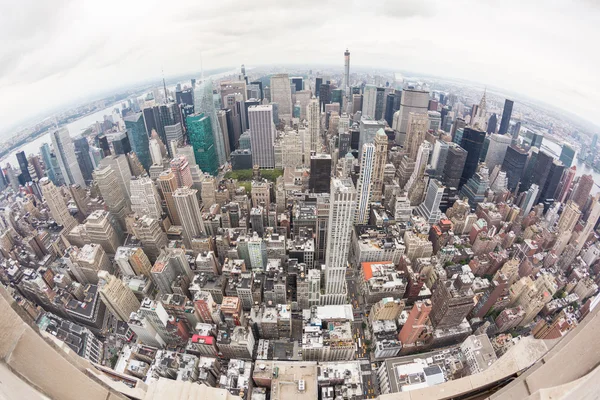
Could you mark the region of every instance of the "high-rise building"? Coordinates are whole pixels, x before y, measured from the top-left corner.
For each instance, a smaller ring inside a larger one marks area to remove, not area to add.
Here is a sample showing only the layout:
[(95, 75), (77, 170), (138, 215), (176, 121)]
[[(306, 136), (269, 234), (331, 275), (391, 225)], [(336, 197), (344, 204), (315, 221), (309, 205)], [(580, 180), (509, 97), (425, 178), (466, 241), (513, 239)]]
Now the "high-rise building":
[(358, 156), (359, 160), (361, 156), (362, 146), (367, 143), (373, 143), (376, 135), (379, 130), (385, 127), (384, 123), (380, 121), (375, 121), (374, 119), (365, 117), (361, 117), (359, 128), (359, 141), (357, 151), (358, 149)]
[(390, 128), (393, 124), (394, 113), (398, 111), (400, 104), (400, 93), (389, 93), (386, 98), (385, 114), (384, 118)]
[(94, 168), (94, 164), (91, 157), (90, 149), (88, 141), (86, 137), (79, 137), (73, 140), (76, 157), (81, 170), (83, 176), (86, 182), (91, 182), (93, 178), (92, 179), (92, 175)]
[(65, 126), (51, 133), (51, 139), (57, 160), (65, 182), (69, 185), (74, 184), (79, 184), (85, 188), (86, 184), (80, 169), (75, 152), (74, 146), (68, 130)]
[(350, 94), (350, 61), (350, 53), (348, 49), (344, 52), (344, 79), (342, 87), (344, 91), (347, 98)]
[(160, 219), (162, 215), (161, 199), (154, 183), (148, 176), (130, 180), (131, 198), (131, 208), (134, 213), (141, 217), (146, 215), (154, 219)]
[(40, 184), (43, 196), (47, 204), (53, 219), (60, 225), (64, 227), (66, 233), (70, 232), (71, 229), (77, 225), (77, 222), (69, 211), (65, 200), (60, 191), (49, 178), (45, 177), (40, 180)]
[(64, 184), (62, 173), (59, 167), (58, 161), (55, 155), (51, 150), (49, 144), (45, 143), (40, 147), (40, 151), (45, 167), (47, 176), (55, 185), (59, 186)]
[(376, 119), (375, 116), (376, 112), (377, 92), (377, 87), (371, 84), (367, 84), (364, 88), (363, 94), (362, 111), (362, 116), (368, 118), (372, 119)]
[(140, 247), (128, 247), (122, 246), (117, 249), (114, 259), (115, 264), (118, 266), (122, 276), (136, 276), (143, 275), (149, 278), (152, 278), (150, 272), (152, 268), (152, 264), (142, 248)]
[(251, 141), (253, 164), (257, 165), (261, 168), (271, 169), (275, 167), (274, 145), (275, 135), (275, 126), (273, 122), (273, 109), (272, 105), (261, 105), (249, 108), (249, 121), (251, 136)]
[[(210, 123), (212, 136), (213, 137), (212, 144), (217, 157), (218, 166), (225, 164), (226, 160), (225, 146), (223, 136), (218, 122), (213, 93), (213, 85), (212, 80), (208, 79), (197, 86), (194, 92), (194, 99), (195, 103), (194, 107), (197, 118), (193, 121), (202, 120), (203, 116), (207, 117)], [(198, 149), (202, 149), (209, 150), (210, 146), (210, 139), (204, 136), (209, 134), (208, 129), (203, 122), (202, 127), (196, 128), (201, 131), (198, 134), (201, 139), (199, 139)], [(204, 172), (205, 167), (200, 165), (201, 161), (198, 152), (196, 155), (196, 162)], [(188, 133), (190, 129), (189, 123), (186, 119), (188, 123)], [(209, 169), (213, 170), (212, 165), (208, 164), (212, 167)], [(192, 145), (196, 148), (192, 141)], [(199, 152), (202, 150), (196, 150)]]
[(526, 151), (517, 145), (511, 145), (506, 149), (506, 153), (502, 165), (502, 170), (506, 171), (507, 179), (507, 188), (512, 192), (516, 190), (519, 184), (524, 172), (527, 161), (528, 155)]
[(489, 119), (487, 123), (487, 132), (488, 134), (492, 134), (496, 133), (497, 127), (497, 117), (495, 113), (489, 118)]
[(577, 204), (571, 200), (566, 204), (558, 221), (557, 228), (559, 233), (571, 232), (577, 223), (581, 215), (581, 212)]
[(383, 129), (379, 129), (376, 134), (374, 142), (375, 148), (374, 164), (373, 169), (372, 184), (371, 191), (372, 189), (371, 201), (377, 202), (381, 202), (383, 194), (383, 185), (387, 160), (388, 138)]
[(549, 169), (547, 178), (544, 184), (541, 188), (540, 194), (539, 198), (541, 202), (544, 202), (546, 210), (555, 199), (559, 185), (565, 169), (565, 166), (559, 161), (553, 159)]
[(578, 183), (571, 198), (574, 203), (578, 205), (579, 209), (583, 209), (589, 197), (594, 184), (594, 181), (592, 175), (582, 175), (579, 179)]
[[(127, 156), (125, 155), (112, 155), (104, 158), (99, 162), (98, 168), (103, 168), (108, 167), (112, 169), (116, 173), (117, 181), (123, 192), (125, 196), (129, 197), (130, 191), (129, 183), (132, 177)], [(126, 201), (129, 201), (128, 197)]]
[(568, 143), (564, 143), (562, 146), (560, 155), (559, 160), (564, 164), (566, 168), (570, 168), (572, 164), (573, 160), (575, 156), (575, 151)]
[(131, 213), (129, 198), (126, 193), (122, 190), (121, 186), (118, 181), (117, 172), (112, 168), (107, 166), (96, 169), (93, 174), (94, 179), (107, 206), (112, 215), (117, 219), (120, 224), (122, 229), (125, 230), (125, 217)]
[(429, 103), (429, 92), (415, 89), (406, 89), (402, 91), (399, 110), (394, 115), (394, 119), (392, 128), (397, 131), (396, 140), (396, 144), (402, 144), (406, 135), (408, 126), (408, 120), (410, 112), (417, 114), (427, 114)]
[(114, 155), (128, 155), (131, 151), (131, 147), (129, 139), (126, 131), (124, 132), (120, 132), (112, 136), (111, 139), (112, 148), (114, 149)]
[(331, 155), (327, 154), (317, 154), (310, 157), (310, 167), (309, 190), (315, 193), (329, 193), (330, 187), (332, 163)]
[(596, 225), (600, 217), (600, 203), (598, 200), (598, 196), (595, 196), (593, 199), (590, 213), (582, 231), (577, 239), (576, 248), (578, 254), (588, 240)]
[(416, 208), (416, 213), (426, 219), (429, 224), (434, 224), (438, 223), (441, 217), (441, 212), (439, 208), (445, 188), (437, 179), (430, 179), (424, 201)]
[(284, 121), (288, 125), (292, 118), (292, 104), (290, 80), (288, 74), (276, 74), (271, 76), (270, 82), (271, 96), (271, 102), (278, 104), (279, 115), (279, 119)]
[(473, 281), (473, 274), (464, 272), (456, 275), (453, 279), (443, 280), (439, 282), (431, 297), (432, 307), (429, 317), (434, 328), (439, 329), (457, 327), (465, 318), (474, 307), (474, 293), (471, 288)]
[(532, 184), (528, 190), (527, 191), (521, 207), (523, 211), (523, 215), (528, 215), (531, 210), (533, 207), (536, 199), (538, 198), (539, 188), (537, 184)]
[(145, 253), (151, 261), (155, 261), (159, 254), (161, 249), (162, 249), (167, 245), (168, 241), (167, 235), (162, 229), (159, 220), (150, 218), (149, 216), (144, 216), (136, 219), (132, 226), (133, 233), (140, 242)]
[(560, 183), (559, 192), (557, 196), (557, 201), (564, 203), (568, 195), (570, 194), (575, 176), (577, 171), (575, 165), (565, 171), (562, 178)]
[(455, 143), (449, 143), (445, 166), (442, 175), (442, 182), (446, 187), (458, 189), (467, 157), (467, 152), (462, 147)]
[(375, 145), (371, 143), (367, 143), (362, 146), (362, 153), (360, 163), (360, 171), (357, 186), (357, 210), (355, 216), (355, 224), (359, 224), (363, 225), (367, 223), (369, 218), (370, 200), (371, 200), (375, 155)]
[(486, 135), (485, 131), (479, 130), (473, 127), (465, 127), (461, 143), (461, 147), (467, 152), (467, 156), (464, 167), (459, 186), (464, 185), (476, 172), (484, 140)]
[(98, 277), (100, 281), (99, 288), (99, 293), (100, 297), (106, 306), (117, 319), (121, 321), (128, 321), (131, 314), (139, 309), (140, 303), (131, 289), (127, 286), (118, 278), (110, 274), (106, 271), (103, 270), (98, 272)]
[(310, 101), (307, 107), (308, 133), (310, 140), (310, 151), (320, 152), (320, 149), (321, 113), (320, 114), (319, 101), (314, 96)]
[(24, 151), (21, 151), (16, 153), (17, 160), (19, 164), (19, 166), (21, 173), (21, 179), (22, 183), (30, 182), (31, 181), (31, 177), (29, 173), (28, 165), (28, 161)]
[(172, 224), (177, 225), (181, 225), (181, 222), (173, 197), (174, 192), (177, 190), (178, 186), (176, 177), (172, 171), (163, 171), (159, 176), (157, 182), (161, 191), (167, 207), (167, 211)]
[(99, 280), (98, 273), (102, 271), (112, 272), (112, 265), (108, 256), (100, 244), (93, 243), (84, 245), (81, 249), (71, 249), (70, 256), (75, 263), (71, 270), (79, 282), (83, 284), (97, 284)]
[(188, 135), (194, 150), (195, 159), (197, 164), (203, 172), (207, 172), (213, 176), (217, 174), (220, 162), (217, 152), (217, 148), (215, 144), (215, 135), (213, 129), (212, 118), (204, 114), (197, 114), (186, 117), (186, 122), (188, 130)]
[(178, 188), (173, 194), (174, 203), (181, 222), (184, 238), (187, 244), (191, 244), (192, 239), (204, 236), (206, 233), (197, 197), (197, 190), (186, 187)]
[(485, 163), (489, 170), (492, 171), (494, 167), (503, 163), (507, 150), (511, 143), (512, 139), (505, 135), (494, 134), (489, 135), (490, 140), (489, 145), (485, 159)]
[(510, 123), (514, 101), (506, 99), (504, 105), (504, 107), (501, 121), (500, 123), (499, 134), (503, 135), (507, 133)]
[(90, 242), (99, 244), (106, 253), (111, 254), (115, 254), (120, 244), (124, 239), (123, 231), (119, 225), (108, 211), (101, 210), (96, 210), (89, 215), (85, 223), (85, 229)]
[(398, 336), (398, 340), (402, 342), (403, 346), (413, 345), (418, 341), (422, 341), (426, 338), (422, 334), (427, 331), (427, 323), (432, 308), (430, 299), (423, 301), (417, 301), (413, 306), (405, 323)]
[(346, 283), (345, 276), (346, 272), (351, 239), (352, 228), (356, 209), (357, 194), (351, 180), (345, 179), (339, 179), (333, 178), (331, 181), (331, 193), (329, 211), (329, 217), (327, 235), (327, 249), (325, 253), (325, 293), (321, 298), (323, 304), (344, 304), (346, 300)]
[(410, 112), (408, 118), (408, 123), (406, 133), (406, 137), (404, 141), (404, 147), (406, 150), (406, 154), (410, 160), (416, 160), (417, 155), (420, 146), (423, 142), (428, 129), (428, 118), (427, 114), (419, 114)]
[(176, 178), (178, 187), (185, 187), (183, 186), (192, 187), (193, 185), (192, 176), (189, 163), (187, 157), (183, 156), (175, 156), (170, 163), (171, 170)]

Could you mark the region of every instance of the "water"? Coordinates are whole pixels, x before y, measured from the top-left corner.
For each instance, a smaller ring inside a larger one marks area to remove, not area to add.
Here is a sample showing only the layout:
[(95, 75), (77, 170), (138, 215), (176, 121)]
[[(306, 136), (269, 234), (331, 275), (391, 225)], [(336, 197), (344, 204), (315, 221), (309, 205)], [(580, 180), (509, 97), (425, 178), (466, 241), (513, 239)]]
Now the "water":
[[(88, 115), (72, 122), (66, 125), (72, 138), (79, 135), (92, 125), (97, 121), (103, 122), (104, 118), (104, 115), (111, 115), (113, 110), (116, 108), (122, 110), (121, 103), (119, 103), (97, 112)], [(18, 167), (18, 162), (16, 156), (17, 152), (24, 151), (26, 155), (33, 154), (38, 154), (41, 146), (45, 143), (51, 144), (50, 134), (48, 133), (28, 142), (7, 155), (2, 160), (2, 165), (9, 163), (14, 167)]]
[[(116, 104), (107, 108), (81, 118), (66, 125), (72, 138), (79, 135), (92, 125), (97, 121), (103, 122), (104, 118), (104, 115), (111, 115), (114, 108), (122, 109), (121, 105), (122, 101)], [(49, 133), (30, 141), (3, 157), (0, 161), (3, 166), (7, 163), (10, 163), (13, 168), (18, 167), (18, 162), (16, 156), (17, 152), (24, 151), (27, 157), (30, 154), (40, 154), (40, 147), (45, 143), (51, 144), (50, 134)], [(217, 79), (238, 73), (238, 70), (232, 70), (210, 75), (213, 80)], [(169, 88), (174, 89), (174, 85)]]
[[(592, 194), (600, 193), (600, 173), (593, 170), (593, 169), (577, 159), (577, 153), (576, 153), (573, 161), (573, 165), (576, 166), (576, 176), (587, 175), (592, 175), (595, 184), (592, 188)], [(561, 150), (561, 144), (555, 142), (550, 140), (551, 139), (544, 138), (542, 142), (542, 149), (548, 152), (557, 158), (559, 157)]]

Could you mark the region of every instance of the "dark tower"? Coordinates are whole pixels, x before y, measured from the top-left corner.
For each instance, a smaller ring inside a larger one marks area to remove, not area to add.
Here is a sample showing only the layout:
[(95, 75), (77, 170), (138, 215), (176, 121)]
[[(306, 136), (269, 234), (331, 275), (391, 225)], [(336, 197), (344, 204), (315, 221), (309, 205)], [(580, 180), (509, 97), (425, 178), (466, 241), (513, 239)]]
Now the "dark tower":
[(19, 165), (21, 173), (21, 179), (23, 184), (32, 180), (28, 169), (28, 162), (26, 157), (24, 151), (19, 151), (21, 152), (16, 153), (16, 155)]
[(473, 127), (465, 127), (464, 130), (461, 142), (461, 146), (467, 153), (465, 164), (461, 178), (459, 187), (461, 187), (475, 174), (486, 135), (485, 131), (480, 131)]
[(506, 99), (504, 105), (504, 107), (501, 121), (499, 130), (499, 134), (506, 134), (508, 131), (509, 126), (514, 102), (511, 100)]

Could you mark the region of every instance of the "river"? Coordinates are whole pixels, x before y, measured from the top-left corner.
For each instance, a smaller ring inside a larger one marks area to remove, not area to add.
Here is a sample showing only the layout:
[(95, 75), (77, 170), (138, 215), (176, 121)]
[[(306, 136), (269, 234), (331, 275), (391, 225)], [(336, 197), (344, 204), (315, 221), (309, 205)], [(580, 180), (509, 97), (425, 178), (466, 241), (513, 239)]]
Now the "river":
[[(104, 115), (111, 115), (113, 110), (116, 108), (120, 110), (122, 109), (121, 104), (127, 100), (123, 100), (114, 105), (76, 120), (66, 125), (72, 138), (79, 135), (92, 125), (97, 121), (103, 122), (104, 118)], [(10, 163), (13, 168), (18, 168), (18, 162), (15, 154), (23, 150), (27, 156), (30, 154), (39, 154), (40, 147), (45, 143), (51, 144), (50, 132), (24, 144), (10, 153), (3, 157), (0, 161), (3, 166), (7, 163)], [(220, 73), (210, 75), (210, 78), (214, 80), (234, 74), (238, 73), (238, 70), (230, 70)], [(170, 85), (167, 87), (171, 90), (175, 90), (175, 85)]]
[[(600, 193), (600, 173), (593, 170), (593, 168), (589, 167), (582, 162), (577, 159), (577, 153), (576, 153), (572, 164), (576, 166), (576, 176), (587, 175), (592, 175), (595, 184), (592, 188), (592, 194)], [(561, 144), (555, 142), (545, 137), (542, 142), (542, 150), (546, 151), (558, 159), (561, 151)]]

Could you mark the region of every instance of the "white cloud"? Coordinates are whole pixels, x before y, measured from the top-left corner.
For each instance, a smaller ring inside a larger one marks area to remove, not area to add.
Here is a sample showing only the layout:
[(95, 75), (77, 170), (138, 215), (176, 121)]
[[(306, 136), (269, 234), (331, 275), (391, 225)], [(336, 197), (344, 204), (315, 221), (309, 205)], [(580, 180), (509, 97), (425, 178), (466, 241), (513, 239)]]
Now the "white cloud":
[(293, 2), (270, 0), (209, 2), (188, 0), (169, 2), (163, 0), (123, 1), (112, 0), (79, 2), (71, 0), (52, 1), (26, 0), (0, 6), (0, 132), (20, 121), (49, 109), (108, 89), (160, 77), (162, 68), (169, 75), (199, 71), (201, 54), (205, 69), (233, 66), (277, 63), (342, 64), (341, 52), (347, 47), (351, 49), (353, 65), (389, 68), (476, 81), (538, 99), (592, 120), (600, 99), (600, 80), (596, 71), (600, 65), (600, 55), (596, 50), (600, 35), (600, 8), (592, 1), (543, 0), (529, 1), (505, 0), (383, 0), (308, 0)]

